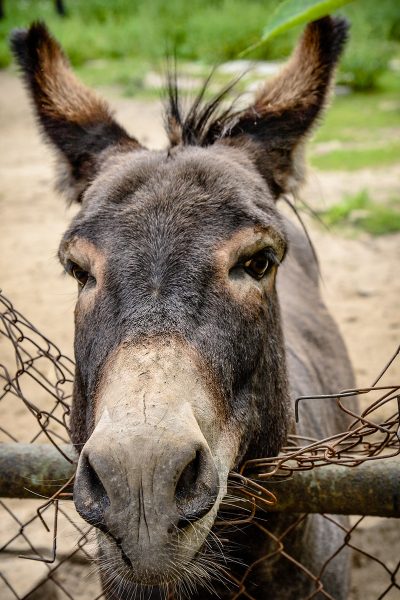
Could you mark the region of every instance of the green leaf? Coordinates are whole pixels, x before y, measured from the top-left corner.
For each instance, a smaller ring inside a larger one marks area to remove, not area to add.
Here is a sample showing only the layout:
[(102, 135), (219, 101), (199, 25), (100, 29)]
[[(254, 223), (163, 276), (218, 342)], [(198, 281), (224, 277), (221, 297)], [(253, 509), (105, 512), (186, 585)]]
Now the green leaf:
[(330, 14), (339, 8), (351, 2), (353, 0), (285, 0), (278, 5), (269, 22), (263, 31), (260, 41), (243, 51), (239, 56), (247, 55), (249, 52), (262, 45), (273, 37), (288, 30), (293, 27), (319, 19)]

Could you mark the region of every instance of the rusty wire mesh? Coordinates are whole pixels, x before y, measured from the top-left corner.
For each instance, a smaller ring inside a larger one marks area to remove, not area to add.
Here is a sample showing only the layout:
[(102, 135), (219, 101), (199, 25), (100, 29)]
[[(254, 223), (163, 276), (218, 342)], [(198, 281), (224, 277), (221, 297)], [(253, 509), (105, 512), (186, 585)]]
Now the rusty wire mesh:
[[(400, 597), (399, 520), (360, 516), (351, 517), (348, 526), (335, 516), (325, 514), (320, 517), (334, 524), (342, 534), (342, 542), (317, 572), (312, 572), (292, 556), (284, 543), (288, 533), (301, 526), (306, 514), (294, 515), (289, 528), (278, 533), (269, 530), (266, 515), (275, 501), (274, 494), (268, 490), (268, 483), (290, 477), (294, 472), (320, 468), (333, 463), (355, 468), (362, 463), (396, 457), (400, 452), (399, 426), (400, 386), (386, 384), (391, 368), (399, 358), (399, 347), (372, 385), (363, 389), (347, 390), (327, 396), (310, 396), (296, 401), (296, 417), (306, 402), (330, 401), (336, 403), (337, 409), (349, 413), (353, 420), (347, 431), (323, 440), (291, 436), (278, 457), (257, 459), (245, 463), (240, 472), (230, 475), (231, 487), (249, 500), (241, 513), (218, 521), (215, 529), (220, 537), (226, 528), (244, 526), (251, 522), (270, 542), (267, 553), (262, 559), (266, 564), (281, 556), (310, 580), (312, 589), (307, 598), (333, 598), (324, 588), (321, 578), (331, 562), (343, 551), (350, 548), (353, 554), (353, 562), (351, 599), (392, 599)], [(103, 597), (93, 562), (96, 552), (91, 530), (76, 514), (66, 492), (67, 481), (54, 481), (54, 496), (34, 500), (0, 499), (0, 595), (2, 599), (25, 599), (68, 598), (74, 600), (92, 600)], [(0, 294), (0, 339), (2, 354), (0, 369), (0, 442), (51, 443), (69, 460), (62, 450), (62, 444), (68, 442), (68, 424), (74, 367), (73, 362), (45, 337)], [(232, 588), (231, 599), (253, 598), (247, 584), (256, 565), (249, 564), (238, 579), (227, 568), (223, 571)], [(349, 411), (344, 400), (358, 394), (362, 400), (359, 415)], [(261, 503), (267, 511), (259, 518)]]

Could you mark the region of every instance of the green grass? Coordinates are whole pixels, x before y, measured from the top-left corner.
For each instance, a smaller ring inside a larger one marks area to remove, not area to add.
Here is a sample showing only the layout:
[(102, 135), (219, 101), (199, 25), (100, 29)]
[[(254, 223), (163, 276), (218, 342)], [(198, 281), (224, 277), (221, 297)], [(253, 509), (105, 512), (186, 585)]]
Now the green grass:
[[(11, 28), (25, 26), (37, 19), (44, 20), (64, 46), (73, 64), (79, 66), (90, 60), (101, 59), (111, 60), (125, 58), (156, 62), (162, 61), (167, 53), (175, 53), (180, 60), (200, 60), (213, 64), (236, 57), (248, 44), (256, 40), (277, 0), (192, 0), (188, 2), (184, 0), (150, 0), (146, 2), (138, 0), (84, 0), (66, 0), (68, 18), (62, 18), (55, 14), (53, 3), (49, 0), (15, 0), (5, 3), (6, 17), (0, 24), (0, 66), (8, 66), (11, 60), (7, 39)], [(290, 51), (292, 38), (283, 38), (272, 47), (263, 49), (259, 57), (273, 57), (277, 54), (284, 55)]]
[(378, 90), (367, 93), (354, 93), (335, 97), (324, 117), (322, 127), (318, 129), (313, 141), (317, 143), (337, 139), (344, 142), (361, 142), (374, 138), (381, 139), (381, 129), (386, 128), (400, 127), (400, 74), (390, 72), (380, 77)]
[(112, 59), (105, 59), (89, 61), (74, 69), (78, 75), (89, 87), (112, 86), (116, 86), (120, 87), (122, 94), (126, 96), (153, 96), (152, 91), (145, 88), (145, 76), (152, 66), (150, 62), (142, 61), (136, 61), (129, 57), (128, 58)]
[[(400, 74), (393, 72), (388, 72), (380, 77), (377, 89), (372, 92), (358, 92), (336, 97), (327, 111), (321, 126), (317, 131), (310, 145), (310, 153), (311, 163), (316, 167), (323, 170), (354, 170), (369, 167), (389, 165), (400, 161)], [(322, 147), (333, 140), (341, 143), (343, 147), (330, 150)]]
[[(80, 67), (89, 61), (104, 60), (104, 71), (98, 74), (99, 83), (112, 83), (114, 68), (119, 59), (128, 61), (134, 72), (138, 63), (160, 64), (168, 52), (175, 52), (178, 60), (201, 61), (212, 65), (235, 58), (246, 48), (259, 40), (262, 32), (279, 0), (170, 0), (112, 0), (65, 0), (68, 13), (66, 19), (56, 15), (53, 2), (49, 0), (14, 0), (5, 2), (6, 17), (0, 23), (0, 67), (7, 67), (12, 60), (8, 46), (9, 32), (16, 27), (25, 27), (34, 20), (44, 20), (64, 46), (74, 66)], [(350, 18), (352, 25), (352, 35), (342, 63), (340, 78), (357, 89), (375, 88), (379, 77), (386, 71), (389, 57), (400, 56), (400, 13), (396, 0), (380, 0), (378, 11), (375, 0), (357, 0), (340, 11)], [(288, 56), (301, 28), (277, 37), (254, 53), (251, 58), (274, 59)]]
[(400, 204), (399, 200), (393, 200), (384, 204), (375, 202), (370, 197), (367, 191), (364, 190), (354, 196), (346, 197), (343, 201), (320, 213), (320, 217), (328, 226), (340, 227), (341, 231), (345, 229), (363, 231), (375, 236), (391, 233), (395, 233), (400, 231)]
[(322, 155), (312, 157), (311, 164), (317, 168), (323, 170), (357, 170), (362, 168), (377, 167), (394, 164), (400, 162), (400, 142), (398, 143), (389, 143), (383, 147), (379, 147), (338, 149)]

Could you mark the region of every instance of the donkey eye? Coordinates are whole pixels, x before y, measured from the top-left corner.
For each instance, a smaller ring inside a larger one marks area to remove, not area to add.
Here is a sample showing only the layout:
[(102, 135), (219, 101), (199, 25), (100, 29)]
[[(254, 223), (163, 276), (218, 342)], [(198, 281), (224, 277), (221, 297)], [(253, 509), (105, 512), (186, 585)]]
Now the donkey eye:
[(273, 262), (271, 259), (271, 254), (268, 249), (263, 249), (255, 254), (249, 259), (242, 264), (246, 272), (254, 278), (258, 280), (262, 279), (269, 269)]
[(70, 260), (67, 264), (66, 269), (69, 274), (75, 279), (82, 288), (87, 282), (89, 277), (89, 273), (81, 268), (80, 266), (75, 263), (74, 263)]

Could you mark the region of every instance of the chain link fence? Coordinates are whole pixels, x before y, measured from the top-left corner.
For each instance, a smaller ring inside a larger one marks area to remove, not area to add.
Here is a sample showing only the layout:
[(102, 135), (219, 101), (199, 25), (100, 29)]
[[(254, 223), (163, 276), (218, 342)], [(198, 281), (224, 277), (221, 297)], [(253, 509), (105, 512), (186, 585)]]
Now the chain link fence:
[[(252, 573), (262, 561), (266, 566), (275, 564), (277, 557), (289, 562), (293, 570), (310, 580), (312, 592), (306, 598), (333, 598), (324, 588), (321, 577), (342, 552), (352, 551), (351, 600), (393, 600), (400, 597), (400, 521), (390, 517), (400, 517), (400, 441), (399, 432), (400, 386), (390, 381), (391, 370), (400, 353), (399, 347), (372, 385), (363, 389), (345, 390), (331, 395), (302, 397), (296, 401), (296, 419), (309, 402), (335, 402), (338, 411), (344, 411), (353, 418), (347, 431), (322, 440), (307, 439), (292, 435), (278, 457), (257, 459), (245, 463), (240, 472), (230, 474), (230, 493), (236, 502), (230, 503), (228, 495), (214, 529), (217, 536), (223, 540), (224, 531), (253, 524), (261, 534), (270, 540), (267, 555), (243, 569), (241, 578), (234, 577), (227, 565), (220, 566), (233, 600), (244, 598), (253, 599), (249, 584)], [(0, 366), (0, 599), (5, 600), (23, 599), (36, 600), (93, 600), (103, 597), (94, 562), (96, 551), (94, 531), (79, 518), (70, 499), (74, 468), (74, 453), (68, 442), (68, 426), (74, 367), (74, 363), (14, 308), (7, 298), (0, 294), (0, 338), (2, 362)], [(309, 513), (315, 513), (335, 526), (341, 534), (341, 542), (317, 573), (295, 559), (286, 543), (289, 534), (300, 527)], [(290, 526), (278, 533), (268, 529), (268, 515), (272, 512), (291, 513)], [(356, 395), (360, 397), (360, 410), (357, 414), (347, 409), (346, 399)], [(352, 515), (347, 526), (340, 514)], [(168, 599), (175, 598), (172, 589)]]

